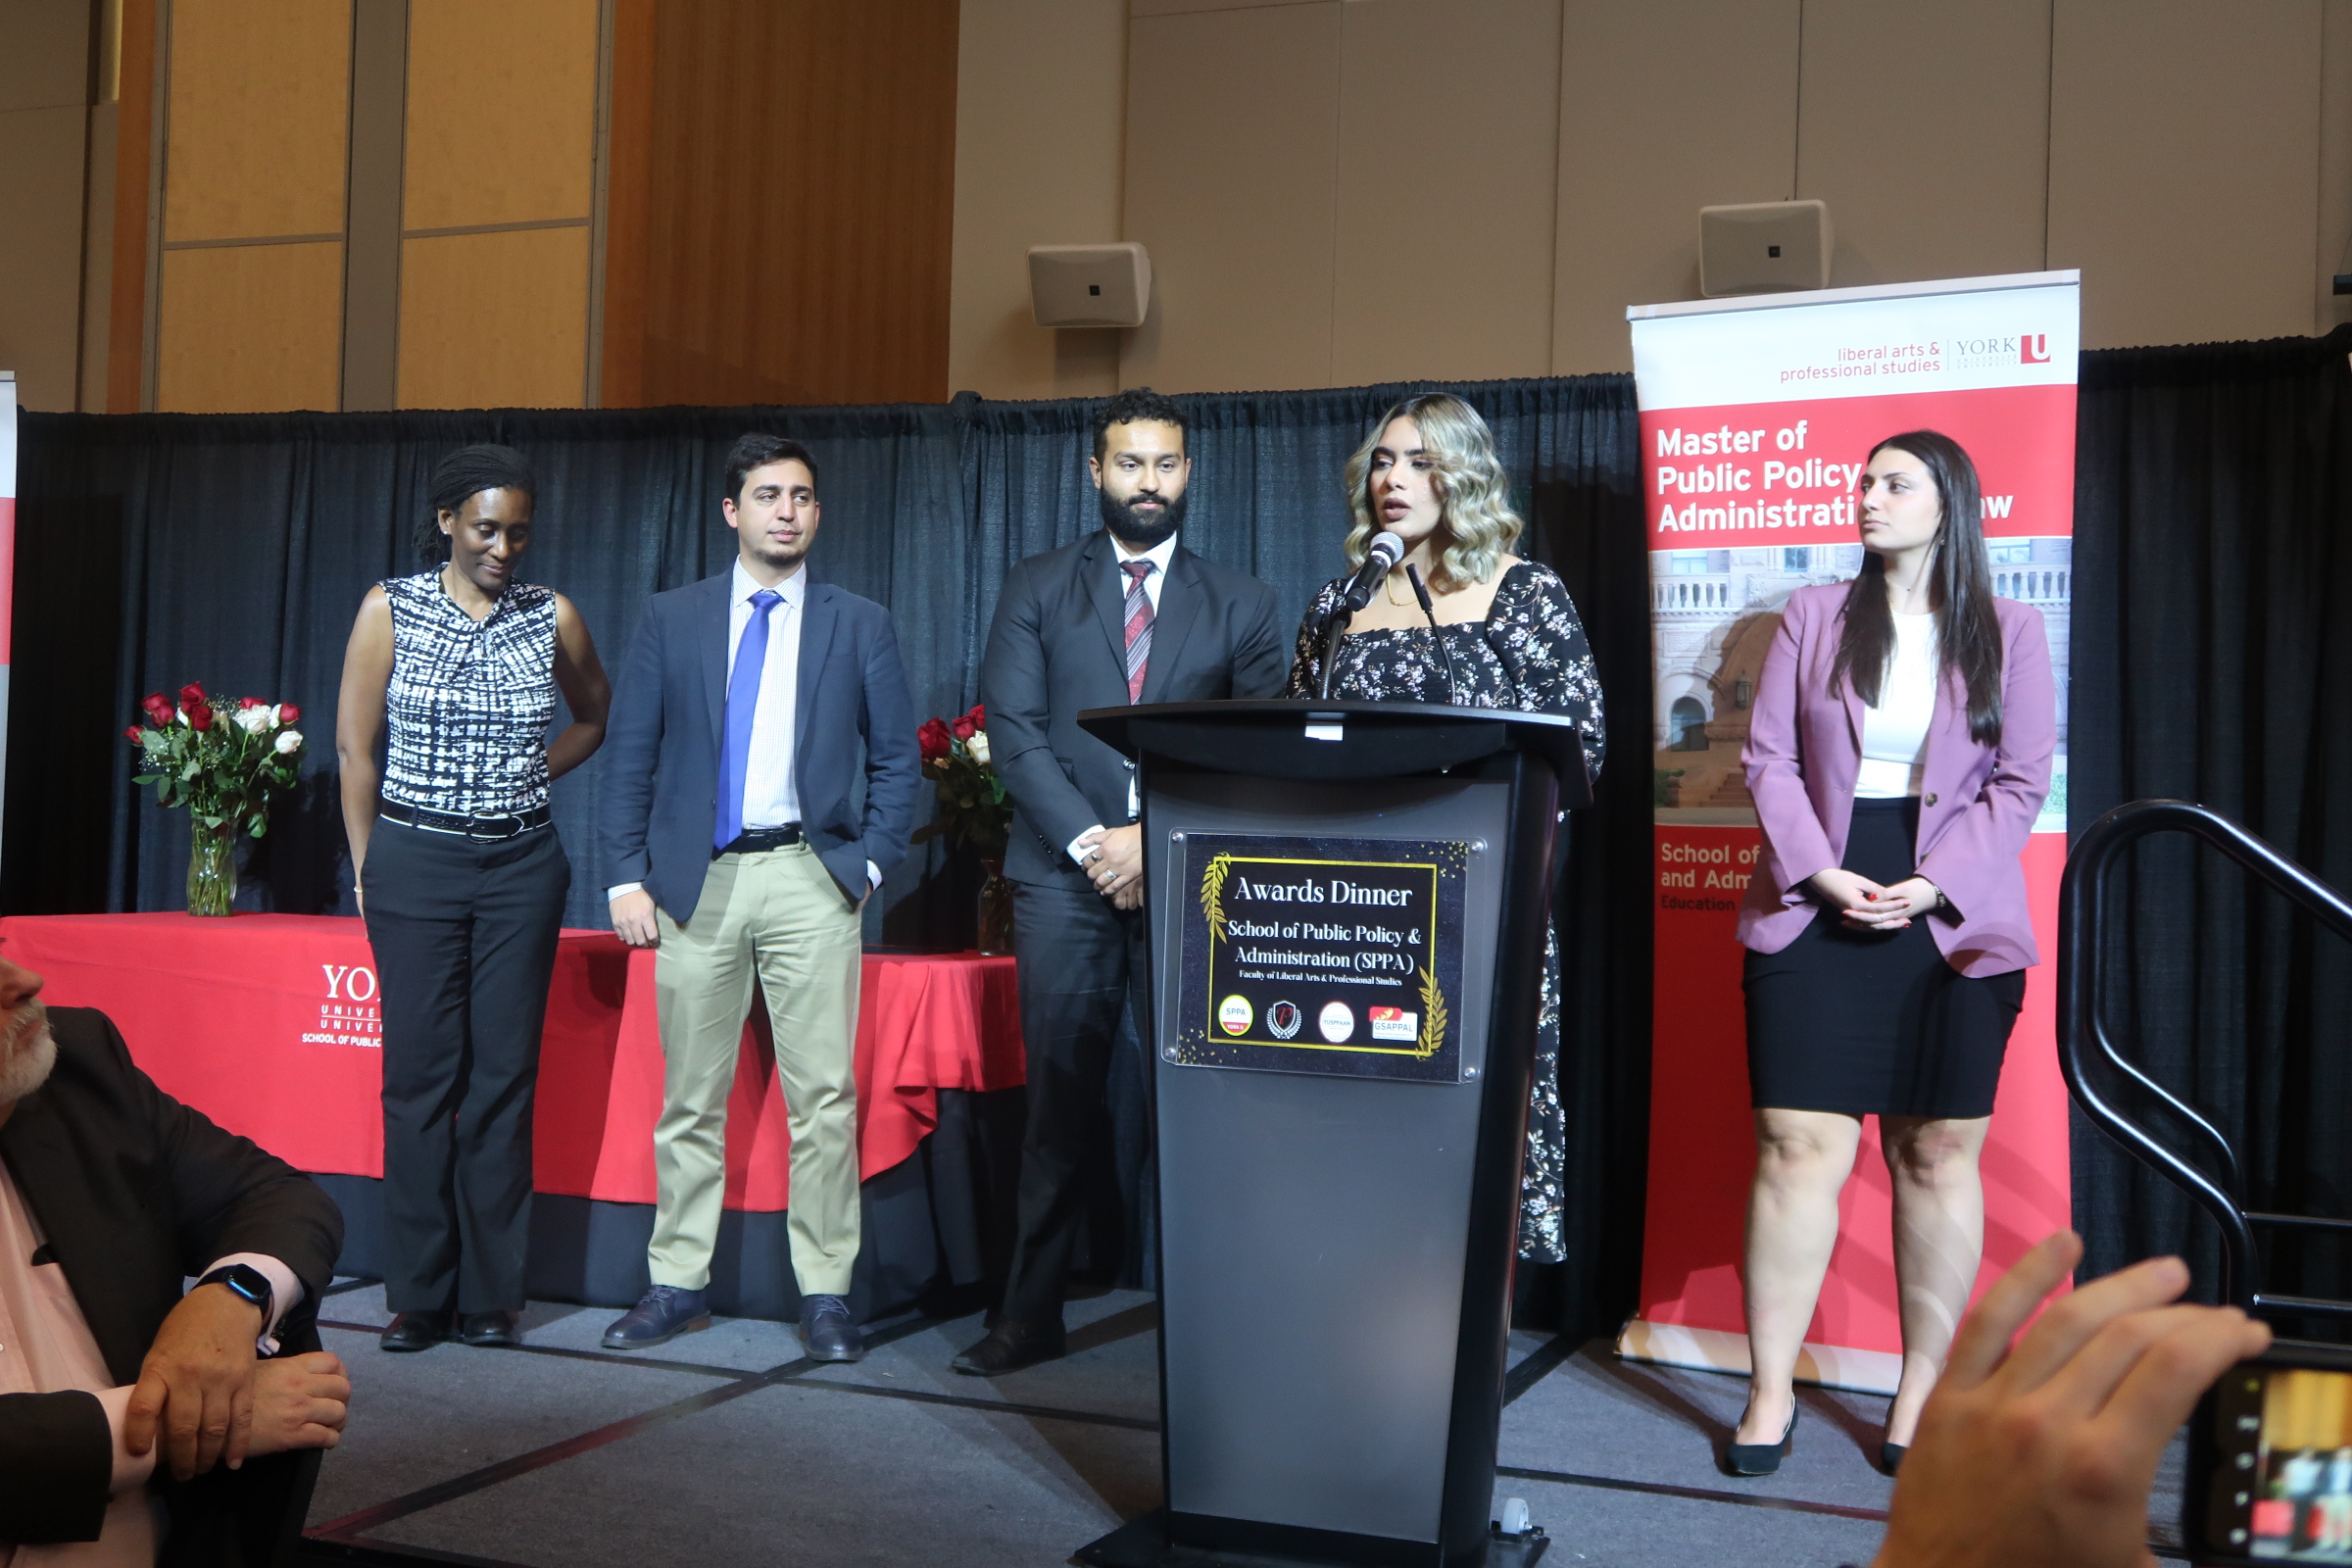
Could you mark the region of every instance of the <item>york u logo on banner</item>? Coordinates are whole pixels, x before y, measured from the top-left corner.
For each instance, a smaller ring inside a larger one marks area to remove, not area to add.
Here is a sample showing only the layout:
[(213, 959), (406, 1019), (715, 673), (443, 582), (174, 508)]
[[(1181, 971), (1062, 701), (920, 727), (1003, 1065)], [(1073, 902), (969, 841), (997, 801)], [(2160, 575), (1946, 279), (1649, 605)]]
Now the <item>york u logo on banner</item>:
[(2020, 335), (2021, 364), (2048, 364), (2051, 358), (2047, 333), (2032, 333)]
[(381, 1009), (376, 1004), (380, 989), (375, 971), (362, 965), (320, 964), (325, 981), (325, 999), (320, 1003), (318, 1029), (304, 1032), (303, 1043), (381, 1049)]

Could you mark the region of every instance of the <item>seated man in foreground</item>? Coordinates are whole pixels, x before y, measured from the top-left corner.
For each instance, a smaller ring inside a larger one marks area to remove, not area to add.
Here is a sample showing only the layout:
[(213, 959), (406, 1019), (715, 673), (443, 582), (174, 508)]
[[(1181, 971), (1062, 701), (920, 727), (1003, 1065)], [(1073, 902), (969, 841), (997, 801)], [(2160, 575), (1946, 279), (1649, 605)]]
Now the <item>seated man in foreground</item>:
[[(340, 1211), (307, 1177), (165, 1095), (135, 1066), (115, 1027), (95, 1009), (44, 1009), (38, 976), (0, 957), (0, 1568), (30, 1544), (100, 1542), (93, 1562), (264, 1560), (306, 1498), (292, 1450), (333, 1446), (344, 1422), (349, 1391), (339, 1359), (316, 1348), (315, 1310), (342, 1242)], [(312, 1352), (259, 1359), (300, 1340)]]

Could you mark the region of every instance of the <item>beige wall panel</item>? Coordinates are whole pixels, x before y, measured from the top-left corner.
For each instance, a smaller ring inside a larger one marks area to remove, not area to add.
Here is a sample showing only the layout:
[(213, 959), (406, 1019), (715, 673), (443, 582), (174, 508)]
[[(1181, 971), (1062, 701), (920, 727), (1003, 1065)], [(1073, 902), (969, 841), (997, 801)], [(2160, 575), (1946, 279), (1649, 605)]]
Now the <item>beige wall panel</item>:
[(1333, 380), (1343, 385), (1403, 379), (1475, 379), (1545, 375), (1550, 367), (1554, 223), (1558, 167), (1560, 0), (1358, 0), (1344, 7)]
[(1136, 17), (1167, 16), (1236, 9), (1259, 9), (1278, 6), (1324, 3), (1324, 0), (1131, 0), (1131, 14)]
[(76, 403), (86, 111), (76, 103), (62, 107), (0, 112), (0, 214), (7, 215), (5, 239), (0, 241), (0, 368), (17, 372), (19, 398), (24, 407), (46, 411), (72, 411)]
[(340, 242), (169, 250), (163, 256), (156, 363), (156, 407), (159, 412), (233, 413), (298, 410), (332, 411), (337, 407), (342, 267)]
[(1794, 179), (1800, 0), (1566, 0), (1563, 7), (1557, 254), (1551, 370), (1556, 375), (1631, 369), (1625, 307), (1697, 297), (1697, 210), (1705, 205), (1788, 199)]
[[(586, 217), (590, 209), (593, 172), (598, 7), (594, 0), (411, 0), (404, 227), (412, 230)], [(712, 103), (710, 113), (725, 115), (724, 105)]]
[(2056, 0), (2052, 74), (2049, 265), (2083, 270), (2083, 347), (2261, 338), (2312, 330), (2312, 270), (2319, 249), (2316, 212), (2323, 42), (2320, 0), (2273, 0), (2218, 8), (2206, 0)]
[(1837, 237), (1831, 282), (1842, 286), (2037, 270), (2044, 265), (2050, 0), (1805, 0), (1798, 138), (1798, 196), (1828, 202)]
[(174, 0), (170, 9), (168, 119), (164, 239), (172, 241), (337, 233), (343, 229), (350, 24), (349, 0)]
[(93, 17), (90, 0), (0, 0), (0, 112), (86, 104), (89, 84), (89, 32)]
[(1145, 243), (1153, 259), (1154, 296), (1151, 316), (1122, 349), (1121, 381), (1171, 392), (1283, 389), (1330, 385), (1341, 4), (1328, 2), (1131, 19), (1124, 238)]
[(2331, 278), (2339, 272), (2352, 273), (2352, 0), (2323, 0), (2324, 45), (2318, 202), (2319, 254), (2316, 258), (2315, 331), (2324, 333), (2352, 318), (2352, 296), (2334, 296)]
[(400, 408), (582, 407), (588, 301), (588, 230), (574, 227), (411, 239), (404, 242), (401, 286), (399, 403)]
[(1026, 251), (1031, 245), (1106, 242), (1121, 239), (1127, 0), (962, 0), (958, 40), (955, 215), (949, 355), (949, 387), (1007, 400), (1104, 395), (1116, 388), (1118, 334), (1112, 329), (1059, 330), (1037, 327), (1031, 316)]

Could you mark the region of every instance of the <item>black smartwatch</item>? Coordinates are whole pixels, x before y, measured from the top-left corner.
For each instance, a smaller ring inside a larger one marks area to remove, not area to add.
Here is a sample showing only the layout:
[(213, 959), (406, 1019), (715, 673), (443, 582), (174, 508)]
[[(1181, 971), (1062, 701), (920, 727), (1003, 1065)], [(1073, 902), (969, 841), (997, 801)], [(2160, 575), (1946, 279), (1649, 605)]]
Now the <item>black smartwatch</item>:
[(233, 1263), (216, 1269), (199, 1279), (198, 1286), (219, 1284), (256, 1306), (262, 1312), (265, 1328), (270, 1320), (273, 1301), (273, 1289), (267, 1275), (249, 1264)]

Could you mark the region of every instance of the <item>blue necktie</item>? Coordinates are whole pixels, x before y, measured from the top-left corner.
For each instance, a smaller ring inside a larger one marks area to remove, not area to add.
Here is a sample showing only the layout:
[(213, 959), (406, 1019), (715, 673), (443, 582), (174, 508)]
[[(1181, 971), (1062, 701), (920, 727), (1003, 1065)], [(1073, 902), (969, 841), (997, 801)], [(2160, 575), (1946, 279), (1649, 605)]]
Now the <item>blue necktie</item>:
[(744, 831), (744, 804), (749, 754), (769, 637), (769, 613), (781, 600), (781, 594), (764, 589), (751, 597), (752, 616), (741, 637), (731, 673), (725, 703), (718, 811), (713, 841), (714, 850), (722, 852)]

